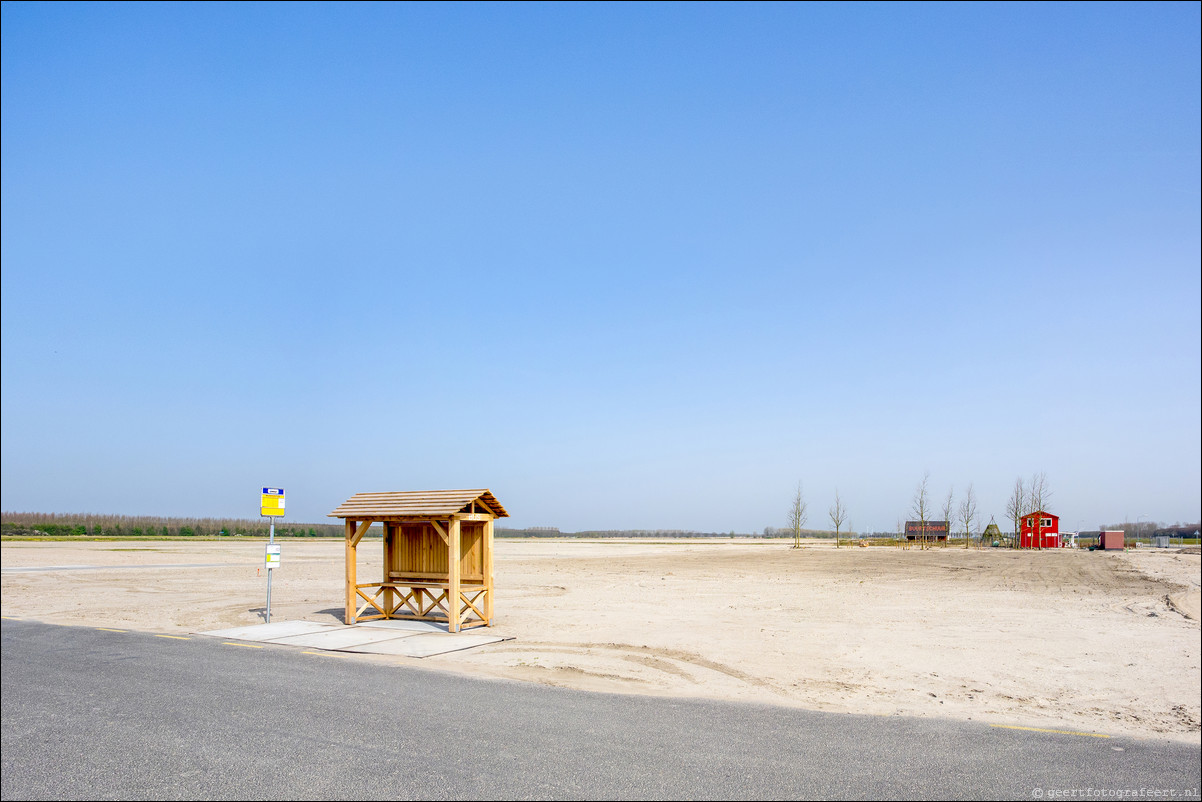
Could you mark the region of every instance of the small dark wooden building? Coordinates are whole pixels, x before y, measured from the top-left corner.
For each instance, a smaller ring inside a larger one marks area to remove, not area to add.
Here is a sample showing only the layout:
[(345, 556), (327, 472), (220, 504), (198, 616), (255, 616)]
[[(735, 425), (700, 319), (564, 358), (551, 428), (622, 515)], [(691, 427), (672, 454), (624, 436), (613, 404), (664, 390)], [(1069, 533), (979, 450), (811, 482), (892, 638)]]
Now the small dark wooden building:
[[(468, 490), (412, 491), (355, 494), (328, 515), (345, 520), (346, 554), (346, 624), (375, 619), (415, 619), (446, 622), (451, 633), (472, 626), (491, 626), (493, 614), (493, 520), (509, 515), (487, 488)], [(373, 523), (383, 523), (383, 572), (379, 582), (357, 582), (357, 546)]]
[(914, 541), (948, 541), (950, 525), (948, 521), (905, 521), (905, 535), (907, 540)]

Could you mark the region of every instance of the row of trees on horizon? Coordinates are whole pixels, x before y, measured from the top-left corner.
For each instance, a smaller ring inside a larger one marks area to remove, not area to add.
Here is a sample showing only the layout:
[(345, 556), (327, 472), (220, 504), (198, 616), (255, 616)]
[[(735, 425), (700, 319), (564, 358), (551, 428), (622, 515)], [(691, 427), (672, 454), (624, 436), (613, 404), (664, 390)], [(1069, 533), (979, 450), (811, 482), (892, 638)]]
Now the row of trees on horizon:
[[(114, 537), (200, 537), (233, 536), (268, 537), (271, 521), (264, 519), (174, 517), (14, 512), (2, 512), (0, 516), (0, 529), (3, 535)], [(342, 523), (319, 523), (311, 524), (276, 521), (275, 532), (278, 537), (344, 537), (344, 528)]]
[[(6, 536), (91, 537), (268, 537), (270, 523), (267, 519), (171, 517), (23, 512), (4, 512), (0, 514), (0, 533)], [(848, 520), (848, 508), (838, 493), (828, 512), (832, 525), (830, 529), (805, 528), (809, 509), (799, 484), (786, 527), (765, 527), (761, 532), (703, 531), (680, 529), (655, 529), (562, 531), (556, 527), (496, 528), (496, 536), (537, 538), (556, 537), (603, 538), (638, 537), (679, 538), (715, 537), (794, 538), (795, 546), (804, 538), (890, 538), (903, 536), (903, 522), (899, 519), (897, 531), (854, 531), (844, 527)], [(958, 501), (950, 490), (938, 508), (932, 505), (926, 476), (915, 491), (910, 520), (936, 520), (935, 513), (945, 516), (941, 520), (956, 521), (956, 534), (980, 535), (977, 502), (971, 484)], [(1141, 521), (1097, 525), (1099, 530), (1124, 530), (1128, 537), (1148, 537), (1157, 532), (1189, 537), (1200, 528), (1198, 524)], [(1007, 517), (1017, 533), (1019, 518), (1038, 508), (1032, 500), (1049, 498), (1044, 478), (1043, 493), (1028, 490), (1039, 482), (1024, 483), (1019, 479), (1007, 505)], [(275, 534), (282, 537), (344, 537), (344, 526), (340, 523), (291, 523), (276, 520)], [(380, 536), (382, 530), (374, 526), (368, 536)], [(970, 514), (971, 524), (964, 529), (965, 516)], [(1022, 510), (1015, 518), (1013, 510)]]

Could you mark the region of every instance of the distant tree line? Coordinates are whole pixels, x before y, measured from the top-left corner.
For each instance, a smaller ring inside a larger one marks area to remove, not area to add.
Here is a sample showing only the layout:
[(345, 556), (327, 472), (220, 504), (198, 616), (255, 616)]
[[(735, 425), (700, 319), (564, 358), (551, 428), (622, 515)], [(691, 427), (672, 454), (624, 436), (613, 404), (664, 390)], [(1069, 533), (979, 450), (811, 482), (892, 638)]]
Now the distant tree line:
[(591, 538), (653, 537), (660, 538), (699, 538), (710, 537), (719, 538), (742, 537), (757, 537), (758, 535), (747, 533), (738, 533), (732, 530), (728, 532), (702, 532), (690, 530), (668, 529), (646, 530), (586, 530), (575, 532), (565, 532), (553, 527), (505, 528), (497, 527), (494, 531), (495, 537), (512, 537), (535, 538), (546, 537)]
[[(0, 534), (5, 536), (50, 537), (212, 537), (231, 536), (268, 537), (270, 522), (266, 519), (224, 518), (205, 518), (14, 512), (2, 512), (0, 516)], [(729, 538), (733, 537), (792, 538), (828, 538), (836, 535), (836, 530), (804, 529), (796, 530), (792, 527), (765, 527), (760, 533), (706, 532), (679, 529), (633, 530), (584, 530), (576, 532), (564, 532), (555, 527), (541, 526), (522, 528), (495, 528), (496, 537), (544, 538), (551, 537), (586, 538)], [(1143, 521), (1099, 525), (1099, 530), (1123, 530), (1128, 537), (1146, 538), (1155, 535), (1190, 538), (1202, 527), (1199, 523), (1187, 524)], [(292, 523), (276, 520), (276, 535), (283, 537), (344, 537), (343, 523)], [(844, 530), (843, 535), (864, 538), (896, 538), (898, 533), (881, 531), (855, 533)], [(369, 538), (382, 536), (381, 527), (375, 526), (368, 533)]]
[[(6, 536), (93, 537), (202, 537), (233, 536), (268, 537), (271, 521), (264, 519), (221, 518), (188, 518), (145, 516), (10, 512), (2, 512), (0, 516), (0, 533)], [(344, 528), (342, 523), (294, 523), (276, 520), (275, 535), (285, 537), (344, 537)], [(378, 527), (368, 534), (379, 535)]]
[(1157, 535), (1178, 538), (1193, 538), (1200, 530), (1202, 524), (1198, 523), (1193, 524), (1177, 522), (1171, 525), (1161, 522), (1142, 521), (1134, 523), (1129, 522), (1106, 524), (1099, 524), (1099, 530), (1106, 531), (1124, 531), (1127, 538), (1146, 538)]
[(816, 529), (799, 528), (795, 531), (791, 526), (787, 527), (774, 527), (768, 526), (763, 529), (761, 536), (765, 538), (826, 538), (834, 535), (834, 530), (829, 531)]
[[(652, 538), (794, 538), (794, 529), (768, 526), (760, 532), (738, 532), (734, 530), (723, 532), (709, 532), (675, 529), (640, 530), (585, 530), (574, 532), (562, 531), (554, 527), (505, 528), (498, 527), (494, 531), (495, 537), (518, 537), (527, 538), (552, 537), (575, 538), (635, 538), (639, 537)], [(801, 529), (800, 538), (830, 538), (835, 536), (835, 530)], [(891, 533), (882, 533), (875, 535), (881, 537), (894, 537)], [(843, 529), (843, 536), (855, 535)]]

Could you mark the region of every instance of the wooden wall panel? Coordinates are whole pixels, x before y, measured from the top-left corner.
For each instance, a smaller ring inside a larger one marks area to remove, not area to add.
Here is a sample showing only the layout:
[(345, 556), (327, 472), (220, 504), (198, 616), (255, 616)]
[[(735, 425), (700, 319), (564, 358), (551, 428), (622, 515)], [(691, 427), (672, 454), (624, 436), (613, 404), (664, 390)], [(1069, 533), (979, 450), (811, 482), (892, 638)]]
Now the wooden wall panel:
[[(401, 523), (394, 525), (395, 544), (387, 570), (389, 574), (445, 580), (449, 575), (446, 543), (429, 523)], [(472, 583), (482, 583), (485, 578), (485, 524), (481, 522), (466, 522), (461, 522), (460, 551), (460, 570), (462, 579)]]
[(446, 577), (448, 572), (447, 545), (429, 523), (404, 523), (399, 525), (398, 540), (390, 571), (409, 575)]
[(484, 541), (484, 522), (462, 522), (461, 527), (461, 575), (464, 580), (475, 582), (483, 582), (484, 574), (484, 561), (483, 557)]

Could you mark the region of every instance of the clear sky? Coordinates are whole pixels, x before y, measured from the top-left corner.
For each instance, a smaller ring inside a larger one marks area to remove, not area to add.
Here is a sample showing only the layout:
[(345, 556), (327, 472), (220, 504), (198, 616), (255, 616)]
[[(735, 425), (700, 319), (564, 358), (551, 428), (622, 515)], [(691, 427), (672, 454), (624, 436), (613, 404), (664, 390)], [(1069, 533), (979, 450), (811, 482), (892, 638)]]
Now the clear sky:
[(926, 471), (936, 498), (973, 483), (984, 517), (1001, 520), (1014, 477), (1045, 471), (1065, 529), (1126, 520), (1197, 521), (1201, 510), (1200, 4), (764, 4), (4, 4), (2, 12), (2, 509), (12, 511), (255, 517), (260, 486), (285, 487), (290, 521), (316, 521), (358, 491), (490, 487), (520, 526), (757, 531), (783, 525), (798, 481), (820, 528), (837, 487), (855, 529), (894, 529)]

